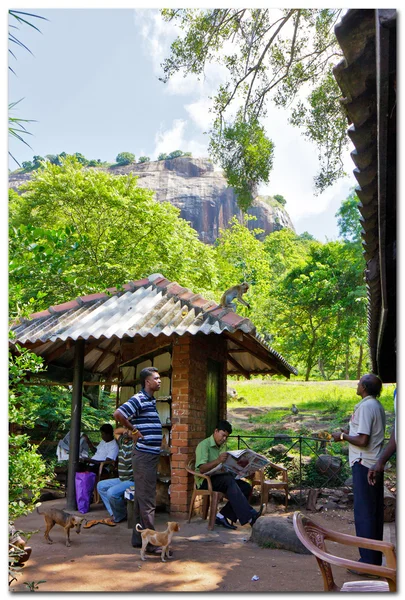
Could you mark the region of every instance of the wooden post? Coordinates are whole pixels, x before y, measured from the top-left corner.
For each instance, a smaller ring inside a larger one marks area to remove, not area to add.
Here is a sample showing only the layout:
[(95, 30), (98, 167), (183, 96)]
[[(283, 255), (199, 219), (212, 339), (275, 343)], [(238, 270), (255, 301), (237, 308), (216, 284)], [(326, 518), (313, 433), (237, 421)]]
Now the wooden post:
[(74, 368), (72, 397), (69, 454), (67, 490), (67, 510), (77, 510), (75, 488), (75, 477), (78, 467), (79, 459), (80, 437), (82, 402), (83, 385), (84, 363), (84, 354), (85, 340), (78, 340), (75, 344)]

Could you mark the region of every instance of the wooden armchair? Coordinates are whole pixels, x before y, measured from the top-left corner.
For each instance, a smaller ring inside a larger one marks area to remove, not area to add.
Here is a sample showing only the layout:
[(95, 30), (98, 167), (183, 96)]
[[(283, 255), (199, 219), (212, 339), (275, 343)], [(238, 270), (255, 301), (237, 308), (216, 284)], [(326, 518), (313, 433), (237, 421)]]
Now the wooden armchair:
[[(309, 549), (316, 558), (323, 577), (324, 591), (333, 592), (396, 592), (396, 558), (394, 545), (390, 543), (335, 532), (325, 529), (297, 510), (294, 514), (293, 523), (296, 534), (304, 546)], [(338, 557), (326, 552), (325, 540), (331, 541), (350, 546), (367, 548), (383, 552), (386, 558), (386, 566), (378, 566)], [(331, 566), (332, 564), (341, 567), (349, 568), (365, 574), (378, 575), (387, 581), (347, 581), (340, 589), (334, 582)]]
[(288, 504), (288, 473), (286, 468), (271, 462), (264, 468), (269, 467), (277, 471), (280, 475), (280, 479), (275, 478), (273, 479), (266, 479), (264, 469), (257, 471), (251, 479), (252, 487), (260, 485), (261, 493), (260, 505), (265, 504), (265, 513), (267, 507), (269, 492), (272, 489), (284, 490), (285, 494), (285, 510), (287, 510)]
[[(202, 474), (196, 471), (195, 470), (195, 462), (191, 460), (185, 470), (193, 476), (193, 492), (190, 504), (189, 511), (188, 522), (190, 522), (195, 501), (198, 496), (203, 496), (203, 518), (206, 519), (208, 514), (208, 510), (210, 507), (210, 511), (208, 523), (208, 529), (213, 531), (219, 502), (224, 498), (224, 493), (213, 491), (210, 476)], [(208, 489), (198, 489), (194, 477), (196, 475), (207, 480)]]
[[(113, 463), (104, 461), (99, 464), (99, 468), (96, 477), (94, 489), (94, 503), (97, 504), (101, 502), (101, 499), (97, 489), (97, 485), (100, 480), (114, 478), (118, 477), (118, 462), (117, 460)], [(111, 472), (109, 473), (103, 472), (103, 470), (106, 465), (111, 465)]]

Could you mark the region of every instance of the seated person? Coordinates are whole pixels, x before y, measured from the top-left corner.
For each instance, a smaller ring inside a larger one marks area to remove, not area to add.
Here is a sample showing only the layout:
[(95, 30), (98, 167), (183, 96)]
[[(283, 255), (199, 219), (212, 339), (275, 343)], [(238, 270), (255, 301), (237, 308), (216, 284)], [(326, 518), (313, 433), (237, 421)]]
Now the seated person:
[[(61, 441), (58, 442), (56, 453), (57, 454), (58, 462), (69, 459), (70, 432), (70, 430)], [(79, 458), (88, 457), (89, 447), (86, 438), (88, 437), (81, 433), (80, 436)]]
[(116, 523), (126, 520), (127, 516), (126, 502), (124, 496), (125, 490), (129, 487), (134, 485), (132, 466), (133, 437), (126, 428), (117, 428), (114, 433), (119, 435), (118, 440), (119, 451), (118, 454), (118, 478), (112, 478), (99, 481), (97, 485), (98, 492), (113, 522)]
[[(228, 519), (233, 523), (239, 519), (241, 525), (248, 523), (252, 526), (261, 515), (264, 508), (263, 504), (258, 512), (247, 502), (253, 489), (249, 483), (241, 479), (235, 479), (235, 475), (231, 473), (212, 474), (211, 479), (213, 490), (224, 493), (229, 502), (217, 513), (215, 523), (229, 529), (237, 529), (234, 525), (230, 523)], [(232, 432), (232, 425), (227, 420), (220, 420), (212, 435), (199, 443), (196, 449), (196, 457), (195, 470), (204, 474), (225, 461), (227, 457), (226, 448), (226, 440)], [(207, 480), (196, 477), (197, 488), (208, 489)]]
[[(112, 425), (108, 424), (103, 424), (100, 429), (102, 440), (96, 447), (86, 435), (83, 436), (87, 442), (91, 450), (96, 452), (92, 457), (84, 457), (81, 459), (81, 463), (85, 463), (85, 469), (98, 473), (100, 463), (102, 462), (113, 465), (117, 458), (119, 449), (118, 444), (114, 437), (114, 431)], [(82, 464), (80, 468), (84, 468)]]

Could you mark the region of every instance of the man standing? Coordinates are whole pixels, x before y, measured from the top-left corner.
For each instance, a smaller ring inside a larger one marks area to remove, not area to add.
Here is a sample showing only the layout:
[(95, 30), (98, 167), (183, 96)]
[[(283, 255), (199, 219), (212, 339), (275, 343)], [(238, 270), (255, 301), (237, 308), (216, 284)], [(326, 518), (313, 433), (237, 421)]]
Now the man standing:
[[(334, 441), (349, 441), (349, 461), (352, 469), (354, 502), (354, 517), (357, 536), (378, 540), (383, 540), (384, 505), (383, 476), (372, 487), (368, 482), (368, 470), (373, 467), (383, 447), (385, 431), (385, 411), (377, 398), (381, 395), (382, 383), (378, 377), (372, 374), (365, 374), (359, 381), (356, 392), (362, 399), (355, 407), (351, 418), (349, 431), (345, 430), (332, 434)], [(374, 550), (359, 548), (360, 556), (359, 562), (377, 565), (382, 565), (382, 553)]]
[[(133, 450), (132, 461), (135, 488), (134, 507), (134, 527), (132, 537), (132, 546), (141, 548), (142, 544), (141, 534), (135, 529), (137, 522), (144, 528), (155, 529), (154, 524), (156, 497), (157, 466), (159, 460), (162, 441), (162, 428), (153, 393), (160, 389), (161, 381), (157, 368), (149, 367), (142, 370), (140, 374), (140, 379), (142, 390), (133, 396), (116, 410), (113, 416), (116, 420), (130, 431), (132, 435), (138, 434), (138, 438)], [(146, 552), (157, 553), (158, 549), (151, 545)]]
[[(248, 523), (252, 526), (261, 515), (264, 508), (264, 503), (261, 507), (259, 512), (252, 508), (248, 502), (252, 489), (249, 483), (241, 479), (236, 479), (231, 472), (211, 475), (212, 486), (214, 491), (223, 492), (228, 500), (227, 504), (217, 514), (215, 523), (229, 529), (237, 529), (229, 520), (235, 523), (238, 519), (241, 525)], [(232, 432), (232, 426), (228, 421), (220, 420), (212, 435), (199, 443), (196, 449), (196, 456), (195, 469), (203, 475), (225, 461), (227, 457), (226, 446), (226, 440)], [(196, 483), (199, 488), (207, 490), (207, 480), (196, 476)]]

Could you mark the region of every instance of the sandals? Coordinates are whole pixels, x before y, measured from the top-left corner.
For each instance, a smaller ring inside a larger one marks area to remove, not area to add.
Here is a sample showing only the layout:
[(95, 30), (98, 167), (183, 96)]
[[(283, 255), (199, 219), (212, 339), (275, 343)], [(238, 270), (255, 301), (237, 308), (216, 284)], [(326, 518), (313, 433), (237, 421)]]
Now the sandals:
[(98, 519), (88, 521), (83, 527), (84, 528), (90, 528), (98, 524), (105, 524), (112, 527), (117, 525), (116, 524), (111, 516), (110, 518), (101, 519), (97, 520)]

